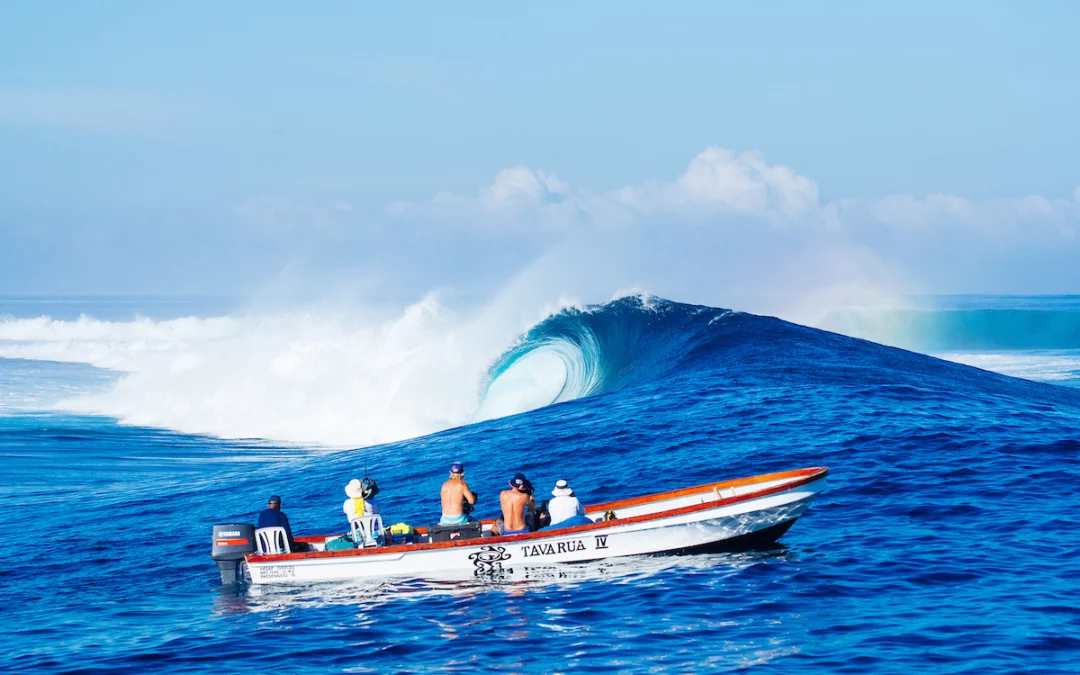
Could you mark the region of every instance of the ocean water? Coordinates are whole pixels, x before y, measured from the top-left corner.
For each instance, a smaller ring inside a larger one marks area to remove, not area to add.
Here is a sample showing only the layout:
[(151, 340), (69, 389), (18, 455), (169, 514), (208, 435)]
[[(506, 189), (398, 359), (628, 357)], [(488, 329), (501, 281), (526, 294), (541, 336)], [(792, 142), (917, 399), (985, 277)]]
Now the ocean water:
[[(0, 541), (4, 595), (0, 672), (71, 672), (553, 672), (1059, 673), (1080, 672), (1080, 388), (1075, 387), (1080, 305), (1075, 298), (944, 298), (918, 310), (846, 310), (824, 321), (825, 327), (948, 357), (944, 359), (766, 317), (634, 296), (593, 307), (566, 307), (537, 322), (505, 321), (494, 311), (451, 312), (426, 299), (395, 318), (312, 311), (254, 315), (230, 300), (0, 298), (0, 510), (7, 533)], [(748, 553), (633, 558), (550, 568), (497, 580), (392, 579), (286, 588), (222, 588), (209, 554), (211, 524), (253, 519), (270, 494), (280, 494), (296, 532), (340, 532), (343, 486), (365, 471), (379, 480), (381, 506), (388, 519), (426, 525), (438, 518), (438, 487), (451, 461), (464, 461), (483, 516), (495, 513), (499, 488), (520, 470), (542, 490), (567, 477), (586, 503), (818, 464), (831, 467), (829, 488), (777, 545)]]
[(821, 320), (820, 327), (890, 345), (932, 354), (947, 359), (1027, 379), (1049, 381), (1068, 386), (1080, 386), (1080, 296), (926, 296), (906, 299), (899, 308), (846, 308), (832, 311)]

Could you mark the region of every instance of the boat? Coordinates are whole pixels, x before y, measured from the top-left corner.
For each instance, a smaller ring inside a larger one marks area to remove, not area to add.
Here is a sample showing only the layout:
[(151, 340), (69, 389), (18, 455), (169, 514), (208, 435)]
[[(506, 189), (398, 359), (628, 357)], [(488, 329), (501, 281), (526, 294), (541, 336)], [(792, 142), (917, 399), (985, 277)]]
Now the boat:
[(790, 528), (826, 486), (827, 467), (812, 467), (702, 485), (588, 506), (585, 510), (589, 523), (560, 528), (557, 524), (533, 532), (504, 536), (491, 533), (492, 521), (482, 521), (475, 537), (433, 541), (432, 528), (419, 528), (409, 538), (388, 535), (382, 544), (328, 551), (327, 544), (344, 535), (296, 536), (295, 541), (304, 542), (310, 550), (284, 553), (259, 552), (254, 545), (254, 528), (246, 524), (215, 525), (213, 555), (221, 571), (223, 583), (246, 581), (255, 584), (290, 584), (401, 576), (428, 578), (443, 573), (469, 573), (476, 576), (495, 575), (522, 568), (640, 555), (745, 550), (772, 544)]

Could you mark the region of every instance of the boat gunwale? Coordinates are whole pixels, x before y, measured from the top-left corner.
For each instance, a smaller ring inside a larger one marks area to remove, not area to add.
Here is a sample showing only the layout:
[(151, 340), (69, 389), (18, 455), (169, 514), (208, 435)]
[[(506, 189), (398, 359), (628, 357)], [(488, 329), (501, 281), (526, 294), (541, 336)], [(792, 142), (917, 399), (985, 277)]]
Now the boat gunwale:
[[(780, 493), (815, 482), (826, 477), (829, 471), (828, 467), (810, 467), (783, 472), (779, 472), (673, 490), (594, 505), (586, 508), (587, 513), (640, 505), (702, 493), (718, 492), (718, 490), (802, 476), (797, 480), (740, 495), (662, 511), (608, 521), (599, 521), (566, 528), (546, 529), (520, 534), (438, 542), (416, 543), (331, 551), (315, 551), (261, 555), (257, 553), (246, 554), (246, 561), (252, 564), (277, 563), (402, 553), (507, 543), (527, 542), (606, 529), (623, 525), (647, 522), (738, 503)], [(319, 540), (318, 535), (297, 538)]]

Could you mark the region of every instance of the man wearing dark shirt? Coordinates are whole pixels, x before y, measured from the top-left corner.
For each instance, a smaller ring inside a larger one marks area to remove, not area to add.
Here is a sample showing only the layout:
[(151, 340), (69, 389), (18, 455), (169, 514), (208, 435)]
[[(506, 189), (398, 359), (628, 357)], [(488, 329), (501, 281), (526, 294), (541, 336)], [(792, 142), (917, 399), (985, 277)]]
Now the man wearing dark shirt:
[(267, 508), (262, 511), (259, 515), (257, 523), (257, 528), (272, 527), (284, 527), (291, 550), (296, 551), (297, 549), (287, 516), (281, 510), (281, 500), (280, 496), (275, 495), (270, 497)]

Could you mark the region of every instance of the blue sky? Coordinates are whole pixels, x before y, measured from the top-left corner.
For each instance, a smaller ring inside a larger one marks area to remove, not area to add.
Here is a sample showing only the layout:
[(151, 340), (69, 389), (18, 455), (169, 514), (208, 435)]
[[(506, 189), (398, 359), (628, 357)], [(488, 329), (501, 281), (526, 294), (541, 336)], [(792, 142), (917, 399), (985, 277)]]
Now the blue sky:
[(407, 4), (323, 3), (314, 8), (288, 3), (9, 3), (0, 10), (0, 293), (244, 293), (267, 287), (351, 285), (409, 295), (440, 286), (488, 293), (516, 271), (541, 259), (576, 269), (559, 292), (602, 293), (631, 283), (678, 296), (709, 285), (713, 302), (758, 275), (799, 285), (825, 274), (833, 285), (872, 282), (920, 292), (1080, 292), (1080, 137), (1075, 120), (1080, 104), (1080, 8), (1073, 3), (681, 3)]

